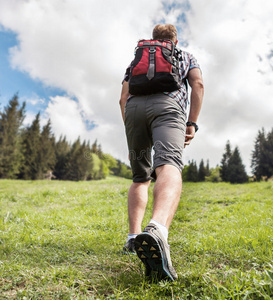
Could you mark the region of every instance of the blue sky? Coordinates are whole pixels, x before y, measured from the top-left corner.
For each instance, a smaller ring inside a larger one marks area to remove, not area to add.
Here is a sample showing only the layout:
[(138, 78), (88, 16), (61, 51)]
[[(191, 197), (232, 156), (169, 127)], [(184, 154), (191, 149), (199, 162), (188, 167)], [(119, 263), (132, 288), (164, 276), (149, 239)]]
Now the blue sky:
[[(46, 109), (47, 105), (47, 100), (51, 97), (57, 95), (63, 95), (66, 93), (60, 89), (55, 88), (47, 86), (40, 81), (32, 79), (27, 72), (21, 71), (12, 67), (9, 60), (10, 54), (10, 49), (18, 44), (17, 35), (13, 32), (9, 30), (0, 30), (0, 98), (0, 102), (1, 108), (5, 107), (14, 94), (18, 93), (20, 102), (27, 101), (26, 110), (36, 113), (40, 110), (42, 111)], [(41, 100), (37, 103), (35, 103), (35, 100)], [(31, 101), (34, 101), (35, 105), (32, 105)]]
[(273, 93), (273, 23), (272, 19), (273, 3), (266, 0), (209, 1), (141, 0), (129, 2), (125, 0), (114, 1), (106, 0), (99, 2), (92, 0), (50, 0), (46, 1), (24, 0), (0, 0), (0, 97), (1, 109), (5, 106), (14, 94), (18, 92), (20, 101), (25, 101), (27, 105), (26, 125), (31, 123), (36, 113), (41, 112), (41, 121), (44, 125), (50, 117), (52, 124), (52, 130), (57, 138), (62, 134), (72, 141), (79, 136), (92, 142), (97, 139), (103, 150), (127, 163), (128, 154), (123, 125), (118, 104), (123, 74), (127, 66), (132, 59), (137, 40), (141, 38), (150, 38), (153, 26), (161, 22), (175, 24), (178, 28), (179, 47), (190, 52), (197, 58), (202, 70), (205, 86), (205, 94), (203, 107), (198, 122), (200, 129), (190, 147), (186, 148), (183, 161), (209, 159), (211, 166), (215, 166), (220, 163), (226, 142), (230, 140), (232, 147), (238, 146), (248, 171), (250, 171), (250, 160), (255, 138), (259, 129), (263, 127), (267, 131), (272, 129), (273, 102), (271, 98)]

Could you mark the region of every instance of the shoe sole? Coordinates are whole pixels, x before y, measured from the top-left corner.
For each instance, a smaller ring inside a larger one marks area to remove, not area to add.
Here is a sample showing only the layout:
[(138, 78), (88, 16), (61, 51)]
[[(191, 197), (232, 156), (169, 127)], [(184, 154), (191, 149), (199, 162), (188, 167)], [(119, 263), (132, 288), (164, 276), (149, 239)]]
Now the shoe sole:
[(147, 270), (151, 270), (152, 274), (157, 276), (159, 280), (164, 279), (169, 279), (174, 282), (173, 276), (169, 273), (168, 266), (164, 253), (159, 244), (159, 242), (154, 236), (149, 233), (143, 233), (139, 234), (136, 238), (135, 245), (136, 253), (145, 266)]

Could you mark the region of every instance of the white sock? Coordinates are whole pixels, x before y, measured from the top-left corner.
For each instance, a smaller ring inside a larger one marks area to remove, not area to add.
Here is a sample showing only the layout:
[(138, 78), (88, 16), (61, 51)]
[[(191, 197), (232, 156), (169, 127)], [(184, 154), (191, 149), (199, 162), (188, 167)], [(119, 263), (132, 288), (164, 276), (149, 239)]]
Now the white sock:
[(167, 242), (168, 236), (168, 231), (167, 227), (162, 224), (161, 224), (155, 220), (153, 219), (151, 219), (150, 222), (151, 223), (155, 224), (159, 228), (165, 239)]
[(127, 243), (130, 239), (135, 238), (137, 238), (135, 237), (139, 234), (128, 234), (127, 239)]

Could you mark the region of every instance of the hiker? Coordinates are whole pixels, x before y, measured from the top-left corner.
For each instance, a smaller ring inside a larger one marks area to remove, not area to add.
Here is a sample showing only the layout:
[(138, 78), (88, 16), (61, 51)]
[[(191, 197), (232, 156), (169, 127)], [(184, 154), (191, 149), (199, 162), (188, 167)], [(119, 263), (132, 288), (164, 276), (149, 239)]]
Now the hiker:
[[(197, 122), (203, 99), (203, 82), (200, 68), (196, 60), (190, 53), (183, 51), (176, 47), (178, 42), (176, 26), (168, 24), (159, 24), (153, 30), (153, 40), (140, 41), (136, 50), (136, 57), (127, 69), (122, 84), (120, 103), (121, 111), (125, 126), (130, 162), (133, 174), (133, 182), (129, 190), (128, 197), (129, 235), (122, 250), (127, 253), (136, 253), (145, 266), (145, 276), (156, 276), (160, 279), (166, 278), (172, 281), (178, 278), (172, 264), (170, 254), (170, 248), (167, 241), (169, 228), (179, 203), (182, 189), (182, 171), (183, 167), (182, 156), (184, 147), (190, 144), (198, 129)], [(169, 76), (173, 81), (164, 88), (160, 82), (152, 86), (154, 80), (162, 75), (158, 74), (157, 65), (165, 69), (162, 57), (172, 49), (172, 44), (174, 48), (174, 59)], [(148, 199), (148, 189), (152, 179), (155, 180), (153, 195), (153, 206), (152, 217), (149, 223), (142, 232), (141, 227)], [(139, 75), (140, 70), (134, 72), (132, 68), (146, 69), (145, 76)], [(187, 81), (192, 89), (190, 98), (188, 102)], [(187, 119), (187, 108), (189, 102), (190, 108)], [(151, 158), (152, 147), (154, 151), (153, 160)], [(144, 53), (150, 57), (145, 60)], [(150, 47), (147, 51), (145, 45)], [(178, 76), (174, 75), (176, 69)]]

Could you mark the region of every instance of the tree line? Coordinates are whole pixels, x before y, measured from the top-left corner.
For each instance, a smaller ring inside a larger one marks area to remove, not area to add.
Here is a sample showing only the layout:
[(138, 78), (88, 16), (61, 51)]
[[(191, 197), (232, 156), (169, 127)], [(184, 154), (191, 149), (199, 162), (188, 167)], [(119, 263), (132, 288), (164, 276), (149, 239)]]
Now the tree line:
[(242, 161), (238, 146), (232, 151), (230, 143), (228, 140), (225, 147), (225, 151), (222, 158), (220, 166), (218, 165), (214, 168), (209, 168), (209, 162), (208, 160), (205, 167), (203, 158), (201, 161), (198, 169), (196, 162), (193, 160), (188, 162), (183, 171), (183, 181), (200, 182), (206, 181), (215, 182), (219, 182), (221, 181), (233, 183), (246, 183), (249, 179)]
[[(236, 146), (233, 151), (229, 141), (227, 141), (221, 161), (220, 166), (218, 165), (214, 168), (209, 168), (209, 161), (207, 161), (206, 167), (202, 158), (198, 168), (196, 161), (193, 160), (188, 162), (183, 171), (183, 181), (200, 182), (204, 181), (219, 182), (221, 181), (233, 183), (244, 183), (249, 181), (249, 177), (246, 172), (244, 164), (243, 164), (238, 146)], [(267, 180), (273, 177), (273, 129), (267, 133), (266, 133), (264, 129), (258, 131), (258, 133), (254, 143), (254, 149), (251, 155), (251, 167), (253, 176), (252, 180), (258, 181), (262, 180)]]
[[(25, 102), (20, 107), (18, 99), (18, 94), (14, 96), (0, 114), (0, 178), (15, 179), (31, 179), (56, 178), (62, 180), (88, 180), (101, 179), (111, 174), (127, 178), (132, 178), (132, 173), (130, 167), (110, 155), (103, 152), (100, 145), (96, 141), (92, 144), (88, 141), (81, 142), (80, 137), (72, 143), (67, 141), (65, 136), (61, 136), (58, 140), (54, 137), (49, 119), (45, 126), (41, 127), (40, 122), (40, 113), (37, 114), (31, 125), (24, 127), (23, 122), (25, 118)], [(202, 159), (199, 165), (193, 160), (188, 162), (183, 171), (183, 181), (199, 182), (206, 181), (217, 182), (221, 181), (235, 183), (243, 183), (250, 180), (243, 165), (238, 146), (232, 150), (229, 140), (227, 141), (220, 164), (213, 168), (209, 168), (209, 161), (206, 162)], [(267, 133), (263, 129), (258, 131), (251, 157), (251, 167), (254, 180), (268, 179), (273, 176), (273, 129)]]
[(17, 94), (9, 102), (0, 114), (0, 178), (13, 179), (33, 179), (56, 178), (60, 180), (88, 180), (101, 179), (111, 174), (127, 178), (132, 178), (132, 172), (128, 166), (110, 155), (103, 152), (100, 145), (96, 141), (92, 144), (88, 141), (81, 142), (80, 137), (72, 143), (68, 142), (65, 136), (61, 136), (57, 141), (52, 133), (50, 120), (41, 129), (40, 120), (40, 113), (37, 114), (31, 125), (24, 127), (23, 122), (25, 118), (25, 102), (20, 106)]

